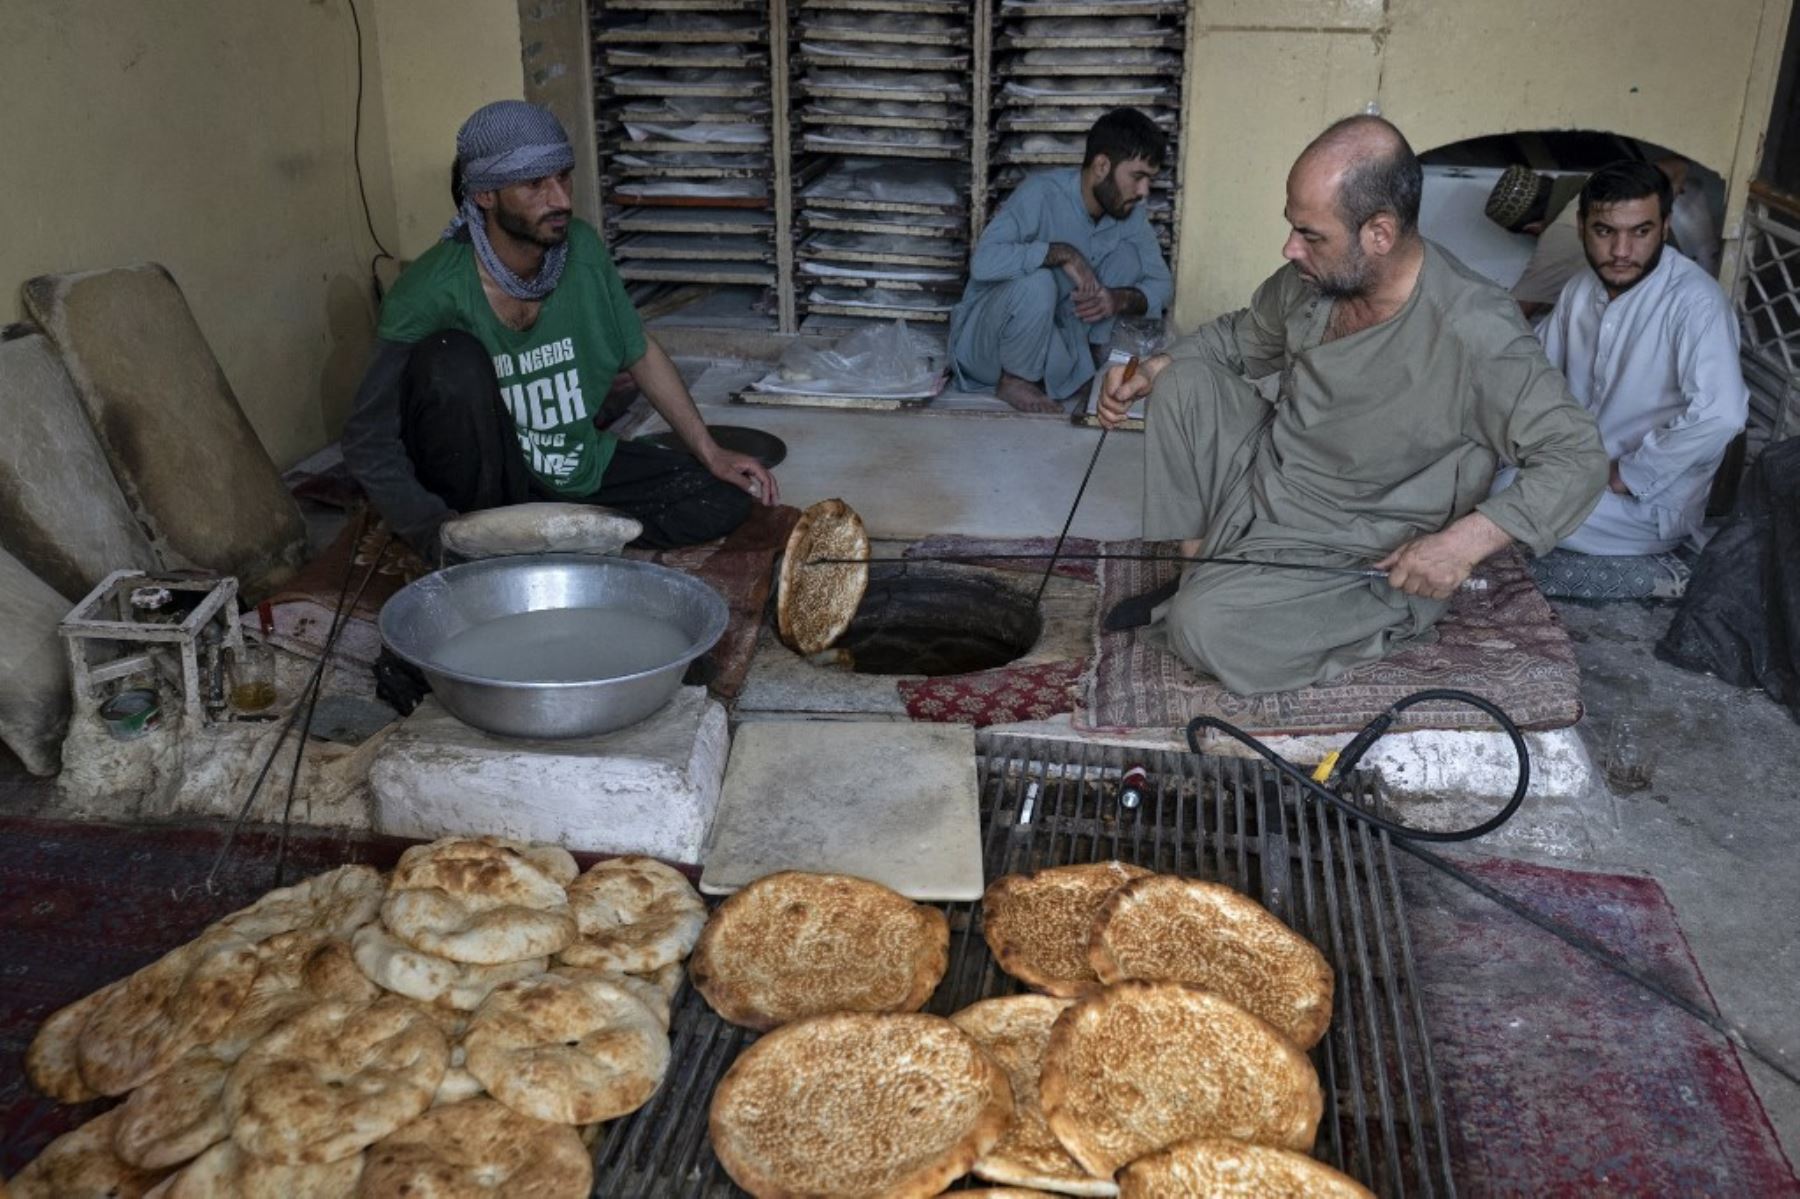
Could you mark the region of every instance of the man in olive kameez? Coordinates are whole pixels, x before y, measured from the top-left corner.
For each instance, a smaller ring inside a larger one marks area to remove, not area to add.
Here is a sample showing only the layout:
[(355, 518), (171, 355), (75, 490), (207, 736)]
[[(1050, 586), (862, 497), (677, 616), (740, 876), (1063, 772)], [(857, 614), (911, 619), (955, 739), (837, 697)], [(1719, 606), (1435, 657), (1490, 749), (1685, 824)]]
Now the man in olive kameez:
[[(1154, 620), (1182, 659), (1241, 695), (1309, 686), (1425, 638), (1477, 563), (1516, 540), (1543, 554), (1581, 525), (1607, 483), (1608, 462), (1592, 418), (1575, 403), (1507, 294), (1475, 274), (1416, 231), (1421, 167), (1399, 130), (1377, 117), (1353, 117), (1331, 127), (1304, 151), (1287, 178), (1285, 266), (1258, 288), (1249, 308), (1221, 317), (1144, 364), (1131, 381), (1116, 366), (1108, 373), (1100, 415), (1110, 428), (1147, 392), (1144, 538), (1182, 542), (1182, 553), (1385, 570), (1386, 580), (1248, 566), (1203, 565), (1187, 568), (1177, 590), (1127, 600), (1107, 616), (1111, 629)], [(1490, 485), (1499, 462), (1518, 466), (1516, 482), (1490, 498)]]

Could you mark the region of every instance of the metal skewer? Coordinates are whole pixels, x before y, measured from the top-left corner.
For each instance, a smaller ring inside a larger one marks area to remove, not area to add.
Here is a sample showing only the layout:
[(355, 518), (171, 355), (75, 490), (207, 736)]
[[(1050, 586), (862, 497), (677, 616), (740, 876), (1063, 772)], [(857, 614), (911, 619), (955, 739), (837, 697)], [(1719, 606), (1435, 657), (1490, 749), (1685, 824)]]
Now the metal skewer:
[[(1388, 571), (1371, 568), (1344, 567), (1221, 556), (1188, 556), (1173, 554), (1138, 553), (1068, 553), (1054, 556), (1065, 561), (1164, 561), (1197, 564), (1238, 565), (1281, 570), (1296, 570), (1382, 580), (1388, 579)], [(924, 555), (894, 558), (813, 558), (802, 564), (807, 567), (848, 564), (870, 564), (924, 562), (967, 563), (1018, 560), (1039, 560), (1052, 556), (1042, 553), (1006, 552), (997, 553), (950, 555)], [(1471, 578), (1463, 582), (1458, 589), (1469, 591), (1485, 591), (1488, 587), (1487, 579)]]
[[(1034, 609), (1041, 605), (1041, 600), (1090, 479), (1103, 449), (1110, 428), (1103, 428), (1063, 527), (1056, 541), (1034, 598)], [(1138, 369), (1139, 359), (1137, 355), (1132, 355), (1126, 364), (1121, 377), (1121, 383), (1131, 380)]]

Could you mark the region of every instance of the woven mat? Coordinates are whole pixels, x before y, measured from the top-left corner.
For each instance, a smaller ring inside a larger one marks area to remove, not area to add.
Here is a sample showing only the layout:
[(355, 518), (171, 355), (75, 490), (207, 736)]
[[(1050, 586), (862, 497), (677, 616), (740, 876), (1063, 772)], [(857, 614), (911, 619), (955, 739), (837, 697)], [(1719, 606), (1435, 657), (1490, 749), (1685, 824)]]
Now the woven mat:
[[(1461, 1196), (1800, 1196), (1800, 1186), (1734, 1049), (1706, 1027), (1455, 882), (1397, 855), (1402, 865), (1418, 976), (1449, 1113), (1450, 1149)], [(1675, 992), (1712, 1011), (1715, 1005), (1666, 895), (1654, 880), (1493, 860), (1470, 866), (1484, 881), (1575, 928), (1649, 971)]]
[[(1027, 665), (1010, 665), (967, 674), (900, 681), (896, 685), (910, 718), (916, 721), (966, 723), (976, 727), (1045, 719), (1074, 711), (1088, 659), (1079, 658)], [(1049, 538), (997, 540), (945, 535), (915, 542), (903, 551), (904, 558), (956, 557), (974, 559), (963, 565), (1004, 570), (1038, 577), (1043, 574), (1056, 540)], [(1084, 556), (1071, 561), (1057, 560), (1052, 572), (1058, 577), (1095, 581), (1098, 564), (1086, 556), (1098, 553), (1100, 542), (1073, 538), (1065, 541), (1060, 552)], [(1045, 559), (985, 558), (981, 555), (1045, 554)]]
[[(1523, 556), (1510, 549), (1484, 562), (1474, 576), (1488, 582), (1486, 591), (1460, 591), (1437, 626), (1436, 643), (1411, 647), (1318, 686), (1251, 697), (1233, 695), (1217, 682), (1198, 675), (1172, 653), (1145, 641), (1137, 632), (1096, 633), (1096, 654), (1074, 723), (1080, 730), (1116, 732), (1142, 728), (1180, 728), (1200, 714), (1224, 719), (1254, 734), (1334, 733), (1358, 730), (1397, 700), (1421, 689), (1451, 687), (1474, 692), (1501, 706), (1524, 729), (1544, 731), (1576, 724), (1582, 713), (1577, 662), (1566, 631), (1532, 579)], [(1171, 561), (1106, 561), (1101, 564), (1099, 612), (1103, 614), (1119, 600), (1147, 592), (1175, 578), (1180, 567)], [(1423, 703), (1403, 713), (1395, 728), (1486, 728), (1488, 719), (1473, 709), (1448, 703)], [(1144, 552), (1141, 541), (1109, 546), (1114, 553)]]

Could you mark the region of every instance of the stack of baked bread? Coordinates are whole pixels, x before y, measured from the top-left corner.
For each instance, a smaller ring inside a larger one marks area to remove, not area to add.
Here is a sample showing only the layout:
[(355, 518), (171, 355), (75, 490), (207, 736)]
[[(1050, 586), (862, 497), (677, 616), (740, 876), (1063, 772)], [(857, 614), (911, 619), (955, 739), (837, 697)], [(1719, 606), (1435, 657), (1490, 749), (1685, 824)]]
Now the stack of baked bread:
[(689, 966), (694, 986), (726, 1021), (769, 1032), (739, 1056), (715, 1090), (709, 1117), (713, 1148), (730, 1176), (754, 1196), (926, 1197), (968, 1173), (1006, 1187), (989, 1195), (1202, 1196), (1227, 1195), (1368, 1196), (1359, 1184), (1307, 1156), (1323, 1109), (1319, 1080), (1305, 1053), (1323, 1036), (1330, 1018), (1334, 978), (1319, 951), (1258, 905), (1228, 888), (1107, 862), (1001, 877), (983, 896), (984, 931), (996, 963), (1037, 992), (979, 1001), (945, 1019), (921, 1013), (948, 967), (946, 917), (877, 884), (841, 875), (781, 873), (759, 880), (719, 905), (702, 932)]
[(27, 1071), (40, 1090), (65, 1103), (122, 1095), (125, 1101), (50, 1144), (10, 1185), (13, 1196), (276, 1199), (493, 1193), (577, 1199), (592, 1188), (591, 1142), (602, 1122), (637, 1109), (656, 1091), (667, 1065), (669, 1004), (705, 918), (705, 904), (679, 872), (645, 857), (605, 860), (584, 873), (563, 849), (486, 837), (449, 839), (410, 848), (389, 877), (365, 866), (346, 866), (270, 893), (148, 966), (54, 1013), (28, 1050)]

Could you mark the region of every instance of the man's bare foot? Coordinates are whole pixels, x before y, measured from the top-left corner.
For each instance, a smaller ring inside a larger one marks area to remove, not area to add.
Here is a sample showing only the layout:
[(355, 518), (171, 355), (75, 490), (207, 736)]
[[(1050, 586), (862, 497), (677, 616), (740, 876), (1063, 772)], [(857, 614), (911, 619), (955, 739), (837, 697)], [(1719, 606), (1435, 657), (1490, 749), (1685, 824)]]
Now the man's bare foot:
[(1060, 414), (1064, 410), (1051, 399), (1039, 384), (1003, 372), (996, 388), (996, 395), (1014, 409), (1023, 412)]

